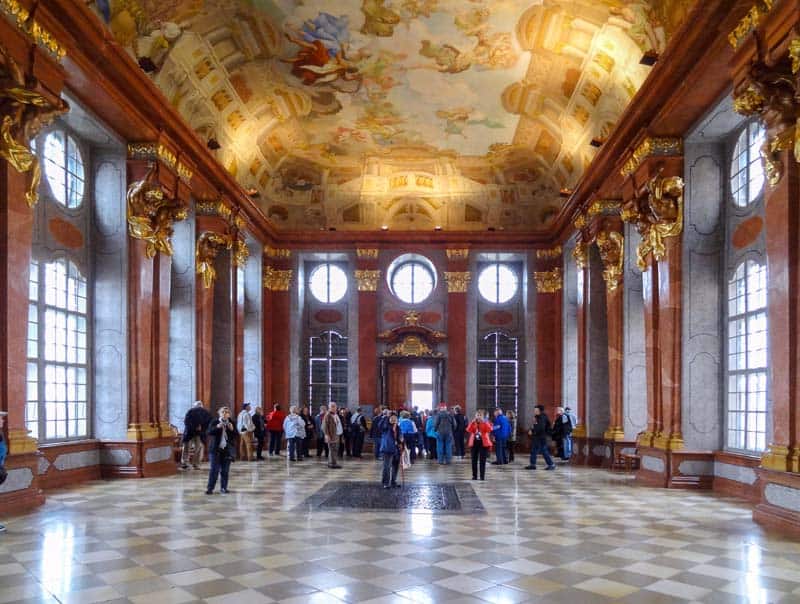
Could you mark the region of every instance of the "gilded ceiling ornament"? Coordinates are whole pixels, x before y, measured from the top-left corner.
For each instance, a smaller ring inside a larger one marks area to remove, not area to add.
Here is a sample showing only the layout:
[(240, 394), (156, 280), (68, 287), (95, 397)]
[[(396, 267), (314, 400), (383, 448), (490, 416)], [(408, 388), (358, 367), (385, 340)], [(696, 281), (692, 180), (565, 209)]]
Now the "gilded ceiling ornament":
[(365, 249), (363, 248), (357, 248), (356, 252), (357, 258), (362, 259), (378, 259), (379, 250), (376, 248)]
[(536, 257), (539, 259), (553, 259), (561, 257), (562, 253), (562, 246), (557, 246), (550, 249), (540, 249), (536, 251)]
[(447, 258), (450, 260), (467, 260), (469, 253), (468, 247), (463, 249), (447, 249), (446, 252)]
[(280, 258), (287, 259), (291, 257), (291, 249), (282, 249), (270, 247), (266, 247), (266, 255), (270, 258)]
[(662, 260), (666, 254), (665, 239), (681, 235), (683, 224), (683, 196), (684, 182), (682, 178), (676, 176), (668, 177), (657, 175), (650, 180), (647, 185), (648, 195), (640, 212), (637, 224), (637, 228), (642, 236), (642, 240), (637, 249), (637, 263), (641, 271), (646, 271), (648, 267), (647, 258), (651, 253), (656, 262)]
[(361, 292), (376, 292), (377, 290), (381, 272), (380, 270), (357, 270), (354, 272), (357, 285), (357, 290)]
[(187, 215), (187, 208), (177, 200), (166, 199), (162, 188), (155, 178), (156, 168), (152, 167), (144, 179), (132, 183), (128, 188), (126, 197), (127, 203), (127, 219), (130, 236), (146, 242), (146, 254), (148, 258), (152, 258), (159, 252), (169, 255), (173, 255), (173, 248), (171, 240), (174, 222), (184, 220)]
[(626, 177), (632, 175), (639, 167), (646, 158), (653, 156), (675, 156), (682, 155), (683, 151), (683, 144), (682, 139), (678, 138), (658, 137), (646, 137), (633, 152), (631, 157), (625, 164), (620, 173)]
[(761, 20), (773, 7), (774, 0), (757, 0), (745, 16), (740, 21), (732, 32), (728, 36), (728, 41), (733, 48), (737, 49), (753, 30), (757, 28)]
[(619, 213), (621, 206), (621, 202), (618, 200), (595, 200), (589, 207), (587, 211), (588, 216), (591, 217), (606, 213)]
[(275, 269), (271, 266), (267, 266), (264, 271), (264, 287), (271, 291), (289, 291), (293, 272), (291, 269), (287, 270), (281, 270)]
[(800, 115), (800, 101), (798, 97), (797, 72), (800, 67), (800, 40), (794, 39), (790, 45), (787, 55), (775, 62), (768, 65), (759, 44), (759, 57), (750, 64), (746, 79), (734, 93), (734, 110), (742, 115), (759, 117), (765, 125), (766, 139), (760, 150), (768, 180), (771, 186), (776, 186), (783, 177), (784, 169), (781, 152), (793, 149), (795, 161), (800, 162), (800, 130), (797, 126)]
[(231, 250), (234, 244), (232, 237), (228, 235), (208, 231), (202, 233), (197, 241), (196, 248), (196, 271), (202, 278), (204, 287), (208, 289), (212, 287), (216, 278), (216, 271), (214, 266), (214, 262), (220, 250), (223, 249)]
[(572, 252), (573, 259), (575, 260), (577, 268), (580, 270), (582, 270), (588, 267), (588, 255), (589, 247), (587, 243), (578, 242)]
[(560, 291), (562, 288), (562, 273), (560, 268), (557, 267), (551, 271), (541, 272), (535, 272), (534, 276), (536, 283), (538, 293), (554, 293)]
[(622, 280), (624, 272), (623, 268), (624, 258), (624, 238), (622, 234), (616, 231), (607, 232), (603, 230), (597, 234), (596, 241), (603, 264), (604, 268), (603, 275), (608, 290), (612, 292), (617, 289)]
[(66, 49), (58, 42), (53, 34), (44, 28), (39, 22), (32, 18), (31, 13), (25, 8), (21, 4), (18, 0), (0, 0), (0, 10), (8, 16), (10, 21), (34, 40), (36, 44), (44, 48), (59, 62), (66, 54)]
[(36, 154), (31, 151), (29, 145), (42, 128), (53, 121), (56, 117), (68, 111), (69, 107), (65, 100), (58, 98), (55, 104), (37, 92), (38, 80), (33, 76), (23, 74), (22, 69), (5, 49), (0, 46), (0, 136), (0, 158), (5, 159), (19, 174), (30, 173), (30, 182), (25, 197), (26, 202), (31, 209), (38, 201), (38, 189), (41, 178), (41, 168)]
[(471, 273), (467, 271), (465, 272), (445, 272), (444, 275), (447, 286), (448, 293), (466, 293), (471, 279)]

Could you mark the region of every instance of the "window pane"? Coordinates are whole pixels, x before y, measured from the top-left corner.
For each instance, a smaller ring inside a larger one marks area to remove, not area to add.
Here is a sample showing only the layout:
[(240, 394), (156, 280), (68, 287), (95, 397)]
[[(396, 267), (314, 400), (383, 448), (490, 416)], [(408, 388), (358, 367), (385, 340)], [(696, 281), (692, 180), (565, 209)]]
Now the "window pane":
[(508, 266), (500, 264), (493, 264), (483, 269), (480, 274), (478, 280), (478, 285), (479, 291), (483, 298), (492, 303), (505, 303), (511, 300), (515, 295), (518, 289), (518, 279), (515, 273)]
[(426, 299), (432, 293), (434, 282), (432, 273), (420, 262), (413, 261), (404, 263), (395, 269), (391, 277), (391, 287), (394, 294), (402, 301), (411, 304), (416, 304)]
[(413, 367), (411, 370), (411, 384), (433, 384), (433, 369), (429, 367)]

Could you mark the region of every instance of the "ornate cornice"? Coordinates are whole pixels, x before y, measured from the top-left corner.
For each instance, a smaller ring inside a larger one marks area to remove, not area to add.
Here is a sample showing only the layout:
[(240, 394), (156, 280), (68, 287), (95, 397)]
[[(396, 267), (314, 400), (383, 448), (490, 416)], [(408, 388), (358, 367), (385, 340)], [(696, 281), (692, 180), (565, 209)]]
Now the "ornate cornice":
[(366, 248), (368, 249), (361, 248), (357, 248), (356, 251), (357, 258), (362, 259), (378, 259), (379, 250), (376, 248)]
[(447, 286), (448, 293), (466, 293), (471, 279), (471, 274), (468, 270), (464, 272), (445, 272), (444, 275)]
[(30, 12), (20, 4), (19, 0), (0, 0), (0, 11), (6, 15), (8, 19), (22, 31), (32, 38), (37, 45), (42, 47), (48, 51), (56, 60), (60, 62), (66, 54), (66, 50), (64, 46), (60, 44), (53, 34), (42, 26), (37, 20), (33, 19)]
[(770, 12), (774, 4), (774, 0), (757, 0), (745, 16), (738, 24), (736, 28), (728, 35), (728, 41), (733, 48), (737, 49), (753, 30), (757, 28), (762, 19)]
[(150, 142), (134, 142), (128, 144), (127, 150), (129, 159), (151, 161), (159, 160), (174, 170), (177, 164), (177, 156), (162, 143)]
[(463, 248), (461, 249), (447, 249), (446, 252), (447, 258), (450, 260), (467, 260), (469, 253), (469, 248)]
[(220, 250), (225, 249), (231, 250), (234, 245), (234, 241), (232, 237), (226, 234), (221, 234), (214, 232), (208, 231), (203, 233), (197, 238), (196, 249), (196, 271), (202, 278), (204, 287), (208, 289), (212, 287), (216, 278), (216, 271), (214, 266), (214, 262)]
[(128, 188), (126, 196), (127, 206), (127, 219), (130, 236), (146, 242), (146, 256), (152, 258), (159, 252), (170, 255), (174, 254), (171, 239), (174, 221), (184, 220), (187, 215), (187, 208), (177, 200), (166, 199), (162, 187), (155, 179), (155, 168), (151, 168), (143, 180), (133, 182)]
[(37, 155), (30, 150), (30, 142), (42, 128), (69, 109), (68, 104), (58, 97), (54, 104), (37, 92), (38, 80), (32, 75), (25, 75), (19, 65), (4, 48), (0, 47), (0, 158), (4, 159), (20, 174), (30, 173), (30, 181), (25, 197), (26, 202), (31, 209), (38, 201), (38, 190), (41, 177), (41, 169)]
[(596, 241), (604, 267), (603, 276), (608, 290), (612, 292), (616, 290), (622, 281), (624, 272), (623, 268), (624, 260), (624, 238), (622, 234), (616, 231), (607, 232), (602, 231), (597, 234)]
[(683, 144), (682, 139), (678, 138), (656, 137), (646, 137), (633, 152), (631, 156), (622, 169), (621, 174), (626, 177), (632, 175), (638, 168), (646, 158), (653, 156), (679, 156), (683, 154)]
[(377, 290), (381, 272), (380, 270), (356, 270), (354, 274), (357, 285), (357, 290), (361, 292), (376, 292)]
[(195, 203), (195, 213), (199, 215), (213, 216), (217, 216), (225, 220), (232, 229), (239, 230), (243, 229), (245, 225), (244, 219), (221, 199), (216, 200), (202, 200)]
[(270, 258), (279, 258), (286, 259), (290, 258), (292, 253), (290, 249), (282, 249), (270, 247), (267, 247), (265, 251), (266, 256)]
[(287, 270), (278, 270), (268, 265), (264, 270), (264, 275), (263, 284), (265, 288), (271, 291), (289, 291), (293, 272), (291, 269)]
[(536, 250), (536, 257), (539, 259), (553, 259), (561, 257), (563, 251), (561, 246), (557, 246), (550, 249), (540, 249)]
[(621, 211), (622, 204), (620, 200), (597, 200), (592, 202), (587, 210), (587, 216), (592, 217), (602, 214), (617, 214)]
[(557, 267), (551, 271), (539, 272), (534, 272), (534, 280), (535, 278), (538, 293), (554, 293), (561, 290), (563, 282), (561, 269)]

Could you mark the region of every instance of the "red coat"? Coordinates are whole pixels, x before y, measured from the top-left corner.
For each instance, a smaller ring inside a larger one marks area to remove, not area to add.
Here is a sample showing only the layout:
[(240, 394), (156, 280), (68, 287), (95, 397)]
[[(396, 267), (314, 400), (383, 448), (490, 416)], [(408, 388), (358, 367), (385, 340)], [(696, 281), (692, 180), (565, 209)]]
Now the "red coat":
[(267, 416), (267, 420), (266, 427), (268, 431), (273, 431), (278, 432), (283, 430), (283, 424), (286, 414), (279, 409), (278, 410), (274, 410)]
[(485, 448), (492, 448), (491, 433), (492, 435), (492, 424), (487, 421), (483, 421), (479, 424), (474, 420), (467, 426), (466, 430), (470, 435), (469, 444), (470, 448), (474, 443), (474, 437), (477, 432), (480, 431), (481, 438), (481, 442)]

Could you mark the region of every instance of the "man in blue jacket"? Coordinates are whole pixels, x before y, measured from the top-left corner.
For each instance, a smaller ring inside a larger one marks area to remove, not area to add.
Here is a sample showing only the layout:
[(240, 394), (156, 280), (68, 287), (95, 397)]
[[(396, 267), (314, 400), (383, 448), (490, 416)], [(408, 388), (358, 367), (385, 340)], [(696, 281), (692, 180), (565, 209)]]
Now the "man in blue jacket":
[(511, 427), (510, 423), (503, 413), (502, 409), (496, 408), (494, 412), (493, 433), (495, 438), (496, 460), (492, 465), (503, 465), (508, 464), (507, 442), (511, 432)]
[[(3, 429), (7, 412), (0, 412), (0, 474), (5, 478), (6, 474), (4, 467), (5, 459), (8, 452), (8, 447), (3, 435), (2, 429)], [(4, 525), (0, 524), (0, 533), (5, 532), (6, 528)], [(0, 480), (0, 485), (6, 479), (4, 478)]]

